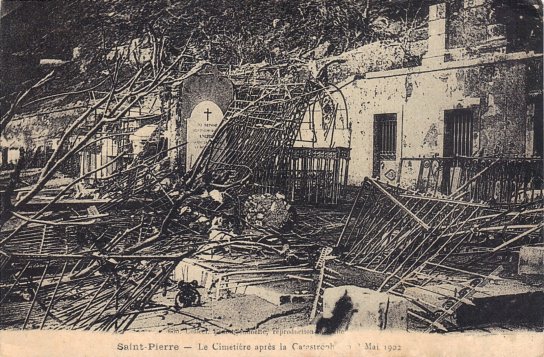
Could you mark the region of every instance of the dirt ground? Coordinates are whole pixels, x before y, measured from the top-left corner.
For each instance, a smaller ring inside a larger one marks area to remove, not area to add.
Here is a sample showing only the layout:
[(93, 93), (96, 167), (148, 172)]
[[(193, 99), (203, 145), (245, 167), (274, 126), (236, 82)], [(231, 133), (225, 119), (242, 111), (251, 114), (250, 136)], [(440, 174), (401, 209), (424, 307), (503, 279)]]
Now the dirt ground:
[(139, 331), (173, 333), (195, 332), (220, 334), (225, 333), (241, 333), (254, 330), (266, 331), (306, 326), (309, 322), (308, 315), (311, 307), (309, 303), (288, 303), (277, 306), (253, 295), (237, 295), (224, 299), (203, 301), (202, 306), (177, 309), (173, 307), (175, 291), (170, 289), (164, 297), (161, 293), (153, 299), (155, 307), (149, 308), (150, 312), (141, 313), (131, 325), (128, 331)]

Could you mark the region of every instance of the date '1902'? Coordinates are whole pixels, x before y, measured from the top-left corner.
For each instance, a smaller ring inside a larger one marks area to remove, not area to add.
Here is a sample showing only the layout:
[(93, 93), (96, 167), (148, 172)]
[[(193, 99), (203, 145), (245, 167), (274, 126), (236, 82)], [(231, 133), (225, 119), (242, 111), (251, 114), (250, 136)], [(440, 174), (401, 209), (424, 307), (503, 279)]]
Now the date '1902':
[(359, 348), (370, 351), (379, 351), (392, 352), (396, 352), (401, 351), (401, 345), (389, 344), (378, 344), (370, 342), (367, 342), (363, 344), (358, 344)]

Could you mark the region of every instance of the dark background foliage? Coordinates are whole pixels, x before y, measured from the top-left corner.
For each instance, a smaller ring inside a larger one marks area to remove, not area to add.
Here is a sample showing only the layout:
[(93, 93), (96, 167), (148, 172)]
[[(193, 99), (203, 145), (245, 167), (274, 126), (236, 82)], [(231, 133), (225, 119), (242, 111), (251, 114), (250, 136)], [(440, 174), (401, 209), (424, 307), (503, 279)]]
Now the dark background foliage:
[[(391, 39), (402, 35), (402, 28), (391, 24), (413, 19), (424, 25), (430, 3), (443, 2), (436, 0), (180, 0), (53, 0), (49, 1), (3, 1), (0, 26), (0, 98), (18, 89), (42, 73), (37, 64), (40, 58), (72, 59), (72, 50), (78, 46), (83, 54), (80, 61), (86, 61), (89, 72), (102, 70), (100, 61), (111, 48), (124, 44), (149, 32), (166, 39), (165, 46), (167, 53), (176, 54), (183, 50), (196, 61), (202, 59), (217, 63), (237, 65), (262, 62), (275, 63), (295, 59), (304, 60), (338, 54), (373, 41)], [(537, 0), (495, 0), (498, 8), (520, 9), (529, 30), (520, 32), (530, 34), (532, 28), (540, 28), (540, 43), (542, 30), (541, 16), (532, 4)], [(452, 5), (463, 0), (448, 0)], [(86, 78), (78, 78), (85, 83)]]

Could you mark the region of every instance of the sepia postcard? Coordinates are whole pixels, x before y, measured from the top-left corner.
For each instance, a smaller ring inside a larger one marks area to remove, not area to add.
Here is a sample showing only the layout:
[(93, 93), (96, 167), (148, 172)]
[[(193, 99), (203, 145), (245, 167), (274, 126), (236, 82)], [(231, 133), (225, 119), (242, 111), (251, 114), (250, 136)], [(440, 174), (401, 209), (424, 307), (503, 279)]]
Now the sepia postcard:
[(544, 356), (543, 3), (533, 0), (0, 0), (0, 356), (476, 356)]

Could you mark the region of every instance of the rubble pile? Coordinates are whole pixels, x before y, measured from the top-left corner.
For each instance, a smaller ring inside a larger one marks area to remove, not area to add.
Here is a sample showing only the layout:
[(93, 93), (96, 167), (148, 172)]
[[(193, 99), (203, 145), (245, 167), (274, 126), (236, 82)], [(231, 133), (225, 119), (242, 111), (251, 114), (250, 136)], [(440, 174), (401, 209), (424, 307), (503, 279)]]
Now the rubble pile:
[[(370, 286), (374, 290), (400, 296), (413, 303), (409, 313), (425, 331), (447, 331), (457, 328), (456, 312), (460, 307), (475, 305), (470, 301), (484, 286), (520, 275), (515, 254), (523, 246), (541, 246), (543, 242), (543, 224), (544, 200), (535, 196), (533, 202), (513, 203), (509, 206), (487, 203), (477, 203), (454, 197), (443, 198), (426, 195), (389, 185), (376, 179), (365, 178), (344, 228), (337, 242), (338, 263), (356, 267), (362, 273), (375, 276), (377, 281)], [(421, 291), (433, 293), (425, 295)], [(527, 285), (527, 291), (533, 289)], [(437, 295), (440, 302), (435, 301)]]
[(273, 195), (269, 193), (250, 195), (244, 203), (243, 211), (245, 219), (249, 224), (258, 227), (265, 227), (272, 228), (279, 231), (282, 231), (292, 226), (295, 220), (295, 209), (286, 201), (284, 196), (280, 194)]
[[(56, 195), (24, 203), (26, 211), (13, 212), (15, 224), (0, 232), (0, 267), (2, 274), (0, 290), (0, 310), (2, 326), (25, 329), (34, 328), (48, 328), (126, 331), (141, 312), (151, 308), (150, 299), (169, 284), (169, 280), (178, 263), (187, 258), (219, 252), (253, 257), (276, 256), (276, 261), (265, 274), (275, 274), (284, 261), (291, 266), (306, 264), (303, 256), (296, 255), (299, 248), (288, 244), (278, 231), (287, 230), (294, 219), (293, 209), (284, 197), (265, 194), (253, 196), (244, 204), (250, 224), (260, 229), (243, 231), (240, 202), (254, 191), (255, 172), (266, 171), (273, 175), (278, 171), (276, 165), (293, 145), (309, 102), (325, 87), (304, 76), (294, 78), (280, 72), (292, 69), (280, 66), (249, 74), (255, 80), (245, 80), (224, 116), (223, 120), (190, 170), (182, 176), (173, 167), (165, 148), (149, 141), (135, 154), (129, 150), (121, 152), (115, 159), (72, 181)], [(31, 286), (30, 304), (14, 306), (9, 301)], [(85, 291), (75, 305), (67, 297), (69, 291)], [(165, 127), (165, 116), (156, 116), (157, 130)], [(111, 169), (107, 176), (90, 177), (95, 173), (106, 168)], [(252, 278), (242, 284), (248, 286), (263, 281)], [(89, 139), (95, 139), (89, 131)]]

